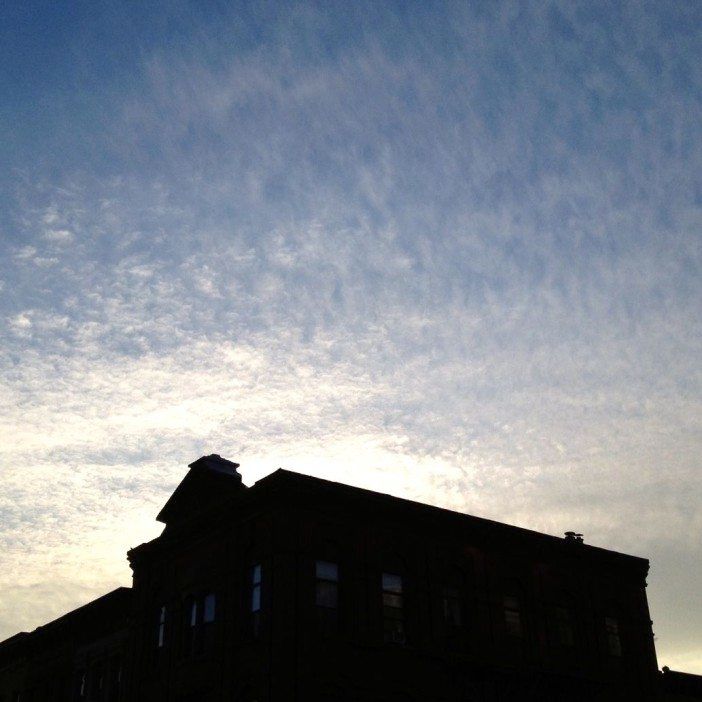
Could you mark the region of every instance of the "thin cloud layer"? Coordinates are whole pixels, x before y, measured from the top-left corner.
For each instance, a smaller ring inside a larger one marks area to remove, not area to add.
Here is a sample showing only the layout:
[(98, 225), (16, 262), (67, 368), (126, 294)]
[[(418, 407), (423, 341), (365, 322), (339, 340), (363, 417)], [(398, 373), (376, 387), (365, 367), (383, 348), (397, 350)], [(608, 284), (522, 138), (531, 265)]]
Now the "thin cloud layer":
[[(555, 533), (576, 527), (592, 543), (652, 558), (649, 592), (661, 663), (702, 672), (699, 632), (702, 613), (695, 604), (702, 539), (700, 452), (702, 448), (702, 251), (701, 12), (688, 5), (634, 3), (604, 8), (587, 3), (524, 3), (423, 6), (367, 5), (212, 8), (210, 14), (186, 3), (168, 5), (157, 19), (102, 5), (81, 24), (59, 23), (53, 41), (67, 53), (49, 66), (51, 47), (36, 55), (48, 77), (8, 86), (13, 98), (0, 221), (0, 589), (0, 637), (32, 627), (129, 578), (124, 551), (159, 532), (153, 518), (194, 458), (212, 450), (240, 461), (248, 483), (280, 466)], [(31, 113), (29, 105), (48, 100), (53, 110)], [(108, 51), (97, 51), (106, 31), (114, 38)]]

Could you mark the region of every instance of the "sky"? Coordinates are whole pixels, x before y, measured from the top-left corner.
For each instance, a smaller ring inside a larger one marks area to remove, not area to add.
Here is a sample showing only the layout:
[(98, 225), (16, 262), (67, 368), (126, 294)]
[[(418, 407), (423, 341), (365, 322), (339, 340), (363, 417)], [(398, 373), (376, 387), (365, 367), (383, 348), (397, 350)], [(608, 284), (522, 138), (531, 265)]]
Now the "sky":
[(589, 543), (651, 559), (648, 592), (660, 665), (702, 674), (702, 4), (694, 2), (497, 2), (134, 2), (9, 2), (0, 9), (0, 425), (0, 638), (34, 627), (131, 579), (125, 551), (159, 534), (155, 516), (196, 457), (213, 452), (238, 461), (247, 484), (281, 467), (555, 534), (579, 530)]

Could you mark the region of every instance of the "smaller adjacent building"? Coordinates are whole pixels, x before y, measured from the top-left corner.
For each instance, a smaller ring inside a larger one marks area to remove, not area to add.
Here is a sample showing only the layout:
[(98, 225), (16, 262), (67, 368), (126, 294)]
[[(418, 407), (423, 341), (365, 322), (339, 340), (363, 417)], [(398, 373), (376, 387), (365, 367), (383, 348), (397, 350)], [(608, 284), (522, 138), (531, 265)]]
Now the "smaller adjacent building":
[(661, 682), (662, 702), (702, 702), (702, 675), (691, 674), (672, 670), (664, 666), (661, 673)]
[(72, 702), (76, 700), (100, 700), (104, 702), (116, 702), (125, 698), (121, 694), (124, 671), (125, 647), (129, 632), (128, 625), (131, 607), (131, 588), (121, 587), (29, 633), (23, 631), (0, 644), (0, 702)]

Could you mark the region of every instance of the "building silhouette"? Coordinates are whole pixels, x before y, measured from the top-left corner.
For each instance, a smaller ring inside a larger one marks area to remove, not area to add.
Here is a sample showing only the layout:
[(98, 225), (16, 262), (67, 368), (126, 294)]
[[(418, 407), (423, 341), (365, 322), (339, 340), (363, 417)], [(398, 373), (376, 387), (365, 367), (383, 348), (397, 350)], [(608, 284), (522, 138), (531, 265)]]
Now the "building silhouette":
[(560, 538), (279, 469), (247, 489), (235, 464), (213, 454), (197, 459), (156, 518), (166, 526), (159, 537), (128, 552), (133, 587), (118, 589), (30, 633), (21, 633), (0, 644), (0, 702), (234, 701), (247, 702), (454, 702), (668, 700), (700, 700), (700, 676), (658, 671), (646, 593), (647, 560), (587, 545), (572, 531)]

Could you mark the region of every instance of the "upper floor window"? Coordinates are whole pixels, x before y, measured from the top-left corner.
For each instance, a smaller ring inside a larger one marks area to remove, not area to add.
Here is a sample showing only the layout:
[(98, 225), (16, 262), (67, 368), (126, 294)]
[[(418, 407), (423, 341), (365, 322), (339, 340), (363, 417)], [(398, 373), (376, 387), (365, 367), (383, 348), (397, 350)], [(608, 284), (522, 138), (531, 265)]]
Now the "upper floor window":
[(260, 633), (260, 616), (262, 605), (262, 568), (261, 564), (256, 564), (251, 568), (250, 575), (250, 609), (252, 616), (252, 633), (257, 637)]
[(326, 561), (315, 561), (315, 601), (317, 612), (317, 621), (322, 632), (331, 633), (338, 627), (338, 598), (339, 576), (338, 564)]
[(523, 627), (520, 601), (517, 595), (505, 595), (503, 599), (503, 606), (505, 631), (509, 636), (519, 637), (523, 637)]
[(607, 639), (607, 648), (610, 655), (618, 657), (622, 655), (622, 651), (620, 633), (620, 628), (618, 619), (614, 617), (609, 616), (605, 618), (605, 623)]
[(186, 655), (203, 652), (211, 647), (213, 638), (211, 625), (215, 622), (216, 614), (216, 597), (214, 593), (208, 593), (191, 597), (186, 600), (186, 615), (185, 642), (184, 651)]
[(162, 648), (165, 644), (165, 635), (166, 609), (166, 605), (160, 607), (159, 612), (158, 620), (157, 637), (157, 647)]
[(404, 597), (403, 579), (400, 575), (388, 573), (382, 573), (382, 594), (384, 637), (385, 642), (400, 643), (405, 643), (406, 639), (405, 624)]
[(315, 561), (315, 604), (320, 607), (336, 609), (338, 606), (338, 564), (325, 561)]
[(571, 612), (569, 608), (564, 606), (554, 606), (549, 609), (547, 625), (551, 644), (557, 647), (573, 647), (575, 642)]

